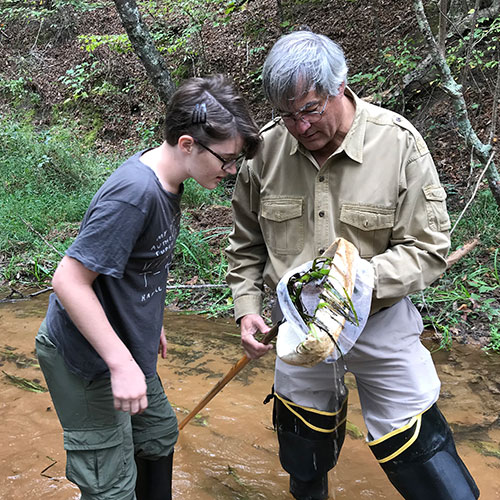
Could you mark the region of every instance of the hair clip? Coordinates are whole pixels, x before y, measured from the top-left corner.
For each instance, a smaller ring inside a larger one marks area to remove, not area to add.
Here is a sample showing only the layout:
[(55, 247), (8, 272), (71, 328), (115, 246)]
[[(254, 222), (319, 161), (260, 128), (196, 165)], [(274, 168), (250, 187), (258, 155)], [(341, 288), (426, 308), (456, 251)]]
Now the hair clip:
[(206, 123), (207, 117), (207, 110), (206, 105), (203, 101), (203, 103), (198, 103), (196, 104), (192, 114), (192, 124), (201, 124)]

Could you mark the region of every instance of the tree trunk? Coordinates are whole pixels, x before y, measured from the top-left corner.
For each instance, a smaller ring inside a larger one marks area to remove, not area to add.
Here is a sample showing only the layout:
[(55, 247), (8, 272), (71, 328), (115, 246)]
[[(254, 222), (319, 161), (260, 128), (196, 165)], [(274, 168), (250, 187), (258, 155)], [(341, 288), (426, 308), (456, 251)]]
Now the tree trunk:
[[(458, 124), (458, 129), (481, 162), (486, 165), (490, 159), (492, 145), (482, 143), (475, 131), (469, 119), (467, 108), (462, 91), (462, 87), (454, 80), (449, 67), (433, 35), (423, 7), (422, 0), (414, 0), (414, 6), (419, 27), (423, 34), (429, 46), (432, 57), (441, 76), (443, 90), (448, 93), (452, 100), (456, 112)], [(497, 169), (493, 161), (490, 161), (487, 171), (487, 177), (490, 188), (498, 206), (500, 206), (500, 177)]]
[(135, 52), (143, 64), (150, 80), (157, 91), (161, 100), (166, 104), (175, 90), (175, 85), (168, 70), (166, 63), (154, 44), (153, 40), (146, 25), (144, 24), (135, 0), (114, 0), (115, 4), (123, 26), (128, 36), (132, 46)]

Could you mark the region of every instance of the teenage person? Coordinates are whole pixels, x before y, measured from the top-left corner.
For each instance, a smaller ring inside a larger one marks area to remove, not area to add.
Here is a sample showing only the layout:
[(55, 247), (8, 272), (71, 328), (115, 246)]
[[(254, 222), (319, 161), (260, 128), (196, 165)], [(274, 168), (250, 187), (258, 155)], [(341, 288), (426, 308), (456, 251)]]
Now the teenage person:
[(178, 436), (177, 419), (166, 396), (156, 371), (158, 352), (164, 359), (167, 347), (163, 326), (167, 276), (180, 224), (180, 204), (184, 181), (191, 177), (206, 189), (214, 189), (226, 176), (236, 173), (236, 163), (241, 156), (252, 158), (261, 143), (259, 133), (243, 99), (223, 76), (189, 79), (173, 94), (166, 113), (163, 142), (160, 146), (138, 152), (123, 163), (98, 190), (85, 214), (78, 236), (66, 252), (53, 277), (53, 289), (47, 313), (36, 339), (37, 354), (56, 410), (64, 432), (64, 444), (67, 454), (67, 478), (80, 487), (82, 500), (134, 500), (169, 500), (171, 496), (173, 450)]

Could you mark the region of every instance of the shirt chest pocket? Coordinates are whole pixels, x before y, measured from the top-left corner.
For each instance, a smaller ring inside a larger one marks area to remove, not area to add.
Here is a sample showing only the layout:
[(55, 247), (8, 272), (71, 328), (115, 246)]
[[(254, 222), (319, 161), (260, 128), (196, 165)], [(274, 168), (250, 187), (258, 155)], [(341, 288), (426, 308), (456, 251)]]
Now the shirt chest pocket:
[(358, 249), (362, 258), (370, 258), (384, 251), (388, 248), (393, 226), (395, 218), (395, 208), (382, 206), (362, 204), (351, 204), (345, 203), (341, 205), (340, 220), (340, 229), (343, 237), (352, 242)]
[(263, 233), (267, 246), (274, 254), (281, 255), (299, 254), (303, 250), (304, 244), (304, 198), (296, 197), (262, 199), (260, 206), (260, 221)]

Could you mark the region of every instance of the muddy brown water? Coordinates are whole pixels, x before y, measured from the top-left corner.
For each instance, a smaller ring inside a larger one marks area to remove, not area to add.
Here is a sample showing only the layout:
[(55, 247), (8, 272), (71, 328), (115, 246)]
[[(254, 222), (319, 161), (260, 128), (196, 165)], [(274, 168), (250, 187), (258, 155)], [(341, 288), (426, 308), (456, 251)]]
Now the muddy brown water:
[[(271, 405), (261, 404), (272, 386), (274, 354), (253, 361), (182, 430), (175, 452), (173, 491), (175, 499), (224, 500), (290, 499), (287, 476), (279, 465), (277, 440), (271, 424)], [(46, 309), (48, 293), (30, 300), (0, 304), (0, 499), (5, 500), (22, 500), (36, 498), (60, 500), (79, 499), (78, 489), (64, 477), (65, 458), (61, 430), (48, 393), (29, 392), (12, 384), (7, 374), (45, 383), (34, 358), (34, 338)], [(500, 499), (500, 356), (486, 354), (476, 348), (457, 345), (451, 352), (437, 351), (434, 356), (442, 382), (441, 408), (454, 430), (458, 450), (478, 484), (483, 500)], [(237, 328), (231, 320), (209, 320), (198, 316), (167, 312), (164, 319), (169, 345), (168, 359), (159, 361), (159, 371), (167, 393), (181, 421), (242, 355)], [(339, 500), (368, 499), (400, 499), (377, 464), (365, 442), (365, 430), (353, 377), (348, 379), (350, 395), (348, 420), (352, 428), (347, 438), (337, 466), (329, 475), (331, 498)]]

